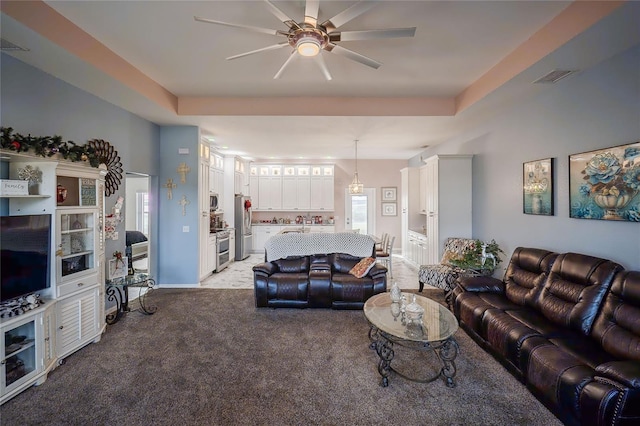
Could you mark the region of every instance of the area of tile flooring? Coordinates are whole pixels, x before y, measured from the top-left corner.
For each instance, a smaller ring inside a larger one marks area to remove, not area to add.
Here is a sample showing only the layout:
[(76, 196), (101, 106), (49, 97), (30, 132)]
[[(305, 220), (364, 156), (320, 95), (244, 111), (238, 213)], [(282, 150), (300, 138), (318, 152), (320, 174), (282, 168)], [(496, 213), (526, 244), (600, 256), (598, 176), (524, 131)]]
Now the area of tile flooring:
[[(264, 261), (264, 255), (258, 254), (252, 254), (245, 260), (232, 262), (229, 266), (219, 273), (214, 273), (200, 283), (202, 288), (227, 289), (253, 289), (253, 266)], [(417, 290), (419, 286), (418, 283), (418, 268), (414, 265), (404, 259), (402, 256), (394, 255), (392, 260), (393, 278), (388, 277), (388, 288), (390, 288), (393, 282), (397, 282), (400, 288), (404, 290)]]

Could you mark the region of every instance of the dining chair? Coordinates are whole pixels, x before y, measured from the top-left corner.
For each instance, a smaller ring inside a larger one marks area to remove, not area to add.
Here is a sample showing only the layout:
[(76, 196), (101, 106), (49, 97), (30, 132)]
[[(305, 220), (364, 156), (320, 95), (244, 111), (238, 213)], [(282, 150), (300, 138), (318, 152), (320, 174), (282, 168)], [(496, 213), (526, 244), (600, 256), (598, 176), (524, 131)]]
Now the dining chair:
[(385, 249), (380, 252), (376, 252), (376, 259), (382, 263), (388, 269), (390, 278), (393, 279), (392, 264), (392, 253), (393, 245), (395, 240), (395, 236), (390, 236), (388, 234), (386, 240), (383, 246)]

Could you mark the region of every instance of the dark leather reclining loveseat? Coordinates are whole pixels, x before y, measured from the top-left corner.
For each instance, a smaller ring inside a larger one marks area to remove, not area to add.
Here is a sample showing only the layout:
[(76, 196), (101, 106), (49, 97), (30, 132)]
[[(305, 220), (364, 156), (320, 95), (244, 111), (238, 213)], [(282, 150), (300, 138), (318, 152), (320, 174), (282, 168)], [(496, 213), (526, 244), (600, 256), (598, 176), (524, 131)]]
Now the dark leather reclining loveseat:
[(351, 233), (337, 234), (284, 234), (271, 237), (266, 244), (265, 262), (254, 266), (254, 286), (256, 307), (324, 308), (345, 309), (362, 309), (365, 301), (373, 295), (387, 291), (386, 274), (388, 268), (376, 263), (363, 278), (358, 278), (348, 272), (364, 257), (375, 257), (375, 241), (368, 236)]
[(626, 271), (618, 264), (607, 260), (574, 253), (559, 254), (533, 248), (517, 248), (514, 252), (503, 281), (489, 277), (463, 277), (453, 293), (453, 308), (462, 328), (527, 386), (529, 390), (566, 424), (595, 425), (640, 425), (640, 271)]

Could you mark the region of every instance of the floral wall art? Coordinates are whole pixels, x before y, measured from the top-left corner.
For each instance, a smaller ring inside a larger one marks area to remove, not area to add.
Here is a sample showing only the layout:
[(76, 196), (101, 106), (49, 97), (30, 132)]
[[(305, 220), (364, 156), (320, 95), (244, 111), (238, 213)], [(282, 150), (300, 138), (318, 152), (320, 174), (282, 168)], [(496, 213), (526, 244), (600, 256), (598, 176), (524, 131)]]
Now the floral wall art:
[(582, 153), (569, 155), (570, 191), (570, 217), (575, 218), (640, 222), (640, 141), (635, 143)]
[(554, 215), (554, 208), (553, 161), (552, 157), (547, 159), (528, 162), (523, 164), (523, 211), (526, 214), (543, 215)]

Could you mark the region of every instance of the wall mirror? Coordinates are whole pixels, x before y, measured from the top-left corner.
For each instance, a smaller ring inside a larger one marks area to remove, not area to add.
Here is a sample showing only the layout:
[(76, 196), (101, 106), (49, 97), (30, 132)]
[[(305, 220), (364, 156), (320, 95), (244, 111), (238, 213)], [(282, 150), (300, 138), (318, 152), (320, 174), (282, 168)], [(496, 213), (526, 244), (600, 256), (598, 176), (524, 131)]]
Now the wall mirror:
[(151, 234), (149, 200), (150, 181), (149, 176), (137, 173), (127, 172), (126, 175), (125, 225), (126, 235), (126, 249), (125, 253), (128, 258), (128, 264), (129, 272), (150, 272), (151, 262), (150, 252), (152, 234)]

